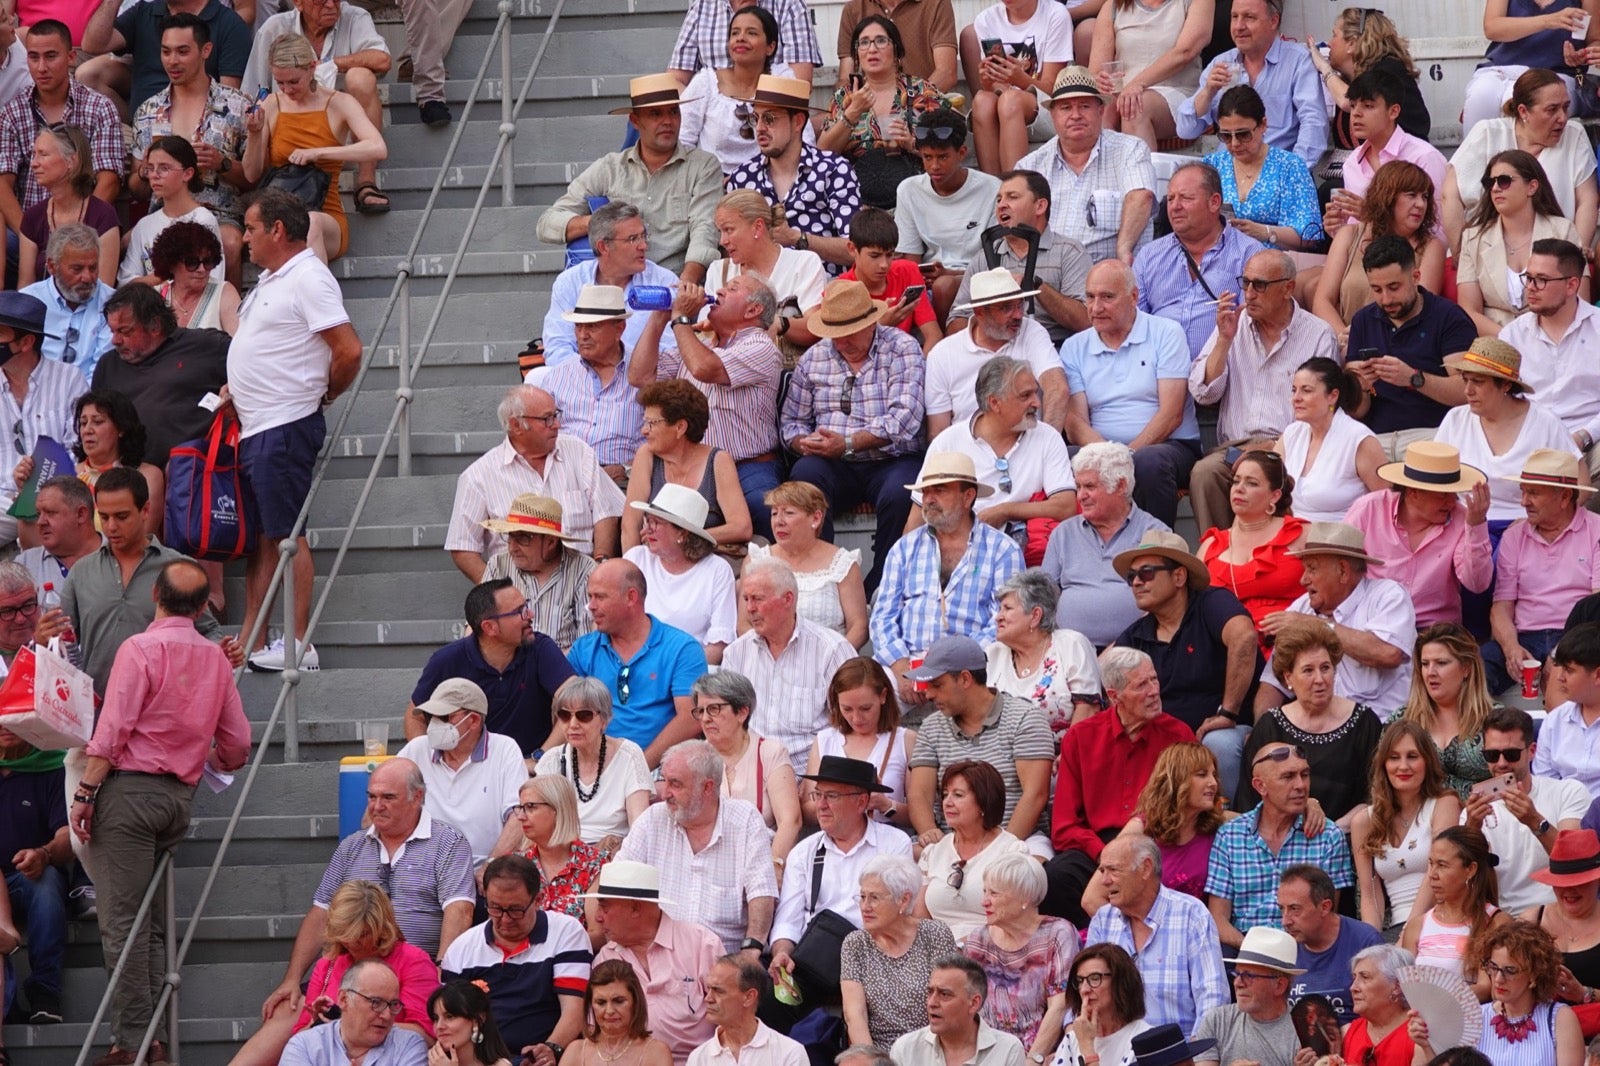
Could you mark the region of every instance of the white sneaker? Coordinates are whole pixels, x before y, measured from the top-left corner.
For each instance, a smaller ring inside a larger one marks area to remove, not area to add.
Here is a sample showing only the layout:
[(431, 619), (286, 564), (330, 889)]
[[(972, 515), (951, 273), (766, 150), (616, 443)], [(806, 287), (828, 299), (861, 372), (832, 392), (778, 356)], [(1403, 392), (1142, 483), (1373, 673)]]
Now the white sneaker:
[[(282, 637), (273, 641), (249, 657), (248, 662), (250, 669), (261, 672), (281, 672), (285, 667), (286, 644)], [(299, 668), (306, 671), (318, 671), (320, 667), (319, 655), (313, 645), (306, 644), (301, 646), (303, 653)]]

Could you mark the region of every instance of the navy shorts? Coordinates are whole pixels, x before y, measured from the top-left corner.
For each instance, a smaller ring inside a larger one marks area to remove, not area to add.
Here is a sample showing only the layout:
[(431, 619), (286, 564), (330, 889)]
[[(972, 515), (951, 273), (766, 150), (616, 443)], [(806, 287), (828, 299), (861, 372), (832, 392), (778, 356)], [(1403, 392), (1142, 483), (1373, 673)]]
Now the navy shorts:
[(254, 507), (262, 536), (276, 540), (290, 535), (309, 492), (316, 461), (327, 434), (324, 415), (319, 411), (293, 422), (270, 429), (243, 439), (238, 447), (243, 487)]

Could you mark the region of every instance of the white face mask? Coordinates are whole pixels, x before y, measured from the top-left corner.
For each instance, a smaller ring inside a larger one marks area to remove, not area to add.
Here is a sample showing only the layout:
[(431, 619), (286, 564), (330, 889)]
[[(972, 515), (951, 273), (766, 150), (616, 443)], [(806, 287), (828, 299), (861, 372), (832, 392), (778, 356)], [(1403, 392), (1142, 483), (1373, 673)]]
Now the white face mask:
[(460, 743), (461, 737), (460, 729), (455, 725), (443, 719), (436, 718), (430, 724), (427, 730), (427, 735), (430, 746), (433, 750), (444, 751), (452, 750)]

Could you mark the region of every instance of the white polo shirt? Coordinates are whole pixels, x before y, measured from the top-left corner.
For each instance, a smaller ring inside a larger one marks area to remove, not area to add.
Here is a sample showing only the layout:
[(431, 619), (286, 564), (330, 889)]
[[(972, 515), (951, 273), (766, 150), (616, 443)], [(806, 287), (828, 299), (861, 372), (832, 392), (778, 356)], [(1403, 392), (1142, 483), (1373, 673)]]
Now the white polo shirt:
[(1016, 338), (997, 350), (992, 351), (977, 344), (972, 334), (973, 320), (969, 320), (968, 327), (942, 339), (928, 352), (925, 367), (925, 409), (930, 414), (952, 413), (956, 422), (964, 421), (977, 411), (976, 379), (983, 364), (992, 358), (1003, 355), (1026, 361), (1043, 387), (1043, 374), (1052, 370), (1064, 375), (1063, 363), (1046, 329), (1031, 317), (1025, 316)]
[[(1046, 497), (1076, 489), (1067, 447), (1060, 433), (1043, 422), (1021, 435), (1005, 456), (997, 456), (992, 446), (974, 434), (973, 428), (977, 415), (972, 414), (941, 431), (929, 445), (928, 453), (959, 452), (972, 458), (979, 482), (996, 490), (994, 494), (976, 501), (975, 509), (979, 512), (1001, 504), (1028, 502), (1036, 492), (1044, 491)], [(1010, 492), (1002, 492), (999, 464), (1003, 458), (1012, 487)], [(921, 492), (913, 492), (913, 499), (920, 505)]]
[(467, 839), (476, 865), (488, 859), (508, 813), (519, 802), (518, 791), (528, 777), (526, 765), (515, 741), (505, 736), (485, 731), (468, 759), (456, 770), (444, 763), (441, 753), (432, 750), (425, 734), (410, 740), (397, 754), (417, 764), (426, 786), (425, 811), (432, 817), (456, 827)]
[(349, 322), (339, 287), (331, 272), (308, 248), (293, 256), (276, 271), (263, 271), (254, 290), (245, 298), (238, 311), (239, 327), (229, 348), (226, 377), (244, 438), (293, 422), (317, 412), (328, 386), (332, 349), (319, 333)]

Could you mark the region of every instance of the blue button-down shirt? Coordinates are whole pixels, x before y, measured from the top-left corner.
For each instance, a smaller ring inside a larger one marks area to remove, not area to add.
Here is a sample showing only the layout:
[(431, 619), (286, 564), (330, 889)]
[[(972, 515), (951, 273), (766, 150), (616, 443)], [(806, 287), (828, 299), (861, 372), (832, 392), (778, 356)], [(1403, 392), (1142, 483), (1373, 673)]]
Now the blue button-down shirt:
[[(574, 310), (583, 286), (595, 283), (598, 262), (592, 259), (580, 262), (562, 271), (552, 284), (549, 308), (544, 320), (542, 337), (547, 366), (554, 367), (577, 358), (574, 324), (565, 320), (561, 314)], [(642, 272), (630, 280), (627, 289), (631, 291), (637, 285), (674, 286), (679, 282), (676, 274), (648, 259)], [(622, 338), (625, 350), (632, 353), (649, 317), (647, 313), (635, 312), (626, 322)], [(662, 338), (662, 348), (676, 348), (667, 329)]]
[(995, 639), (995, 593), (1008, 578), (1023, 568), (1022, 552), (1010, 537), (981, 521), (974, 521), (965, 552), (946, 583), (940, 581), (941, 552), (934, 531), (925, 525), (894, 544), (889, 553), (870, 617), (870, 635), (879, 660), (890, 664), (928, 647), (941, 636), (965, 635), (984, 645)]
[[(1268, 48), (1262, 73), (1250, 83), (1262, 99), (1266, 110), (1266, 138), (1269, 143), (1297, 155), (1312, 167), (1318, 162), (1328, 147), (1329, 114), (1320, 78), (1304, 45), (1279, 38)], [(1222, 93), (1213, 94), (1208, 112), (1197, 116), (1193, 96), (1180, 103), (1174, 118), (1178, 137), (1198, 138), (1215, 120), (1217, 104)], [(1240, 51), (1235, 47), (1216, 56), (1200, 74), (1200, 84), (1205, 84), (1213, 67), (1222, 64), (1243, 65)]]
[(1087, 943), (1113, 942), (1133, 957), (1145, 987), (1145, 1021), (1151, 1025), (1178, 1024), (1185, 1035), (1193, 1035), (1200, 1018), (1210, 1009), (1231, 1001), (1216, 927), (1206, 906), (1196, 898), (1161, 885), (1145, 921), (1152, 934), (1141, 950), (1135, 947), (1130, 921), (1112, 904), (1103, 905), (1090, 920)]
[(1190, 272), (1188, 260), (1174, 233), (1145, 245), (1136, 255), (1133, 266), (1138, 292), (1138, 306), (1141, 310), (1178, 323), (1184, 330), (1190, 360), (1200, 357), (1216, 325), (1216, 298), (1226, 291), (1239, 292), (1238, 277), (1242, 276), (1247, 259), (1265, 248), (1261, 243), (1230, 226), (1224, 226), (1219, 240), (1200, 256), (1198, 264), (1203, 283)]
[[(281, 1066), (320, 1066), (350, 1060), (342, 1042), (339, 1022), (310, 1027), (293, 1036), (285, 1048), (281, 1058)], [(427, 1066), (428, 1046), (418, 1033), (397, 1027), (391, 1029), (383, 1042), (369, 1051), (363, 1061), (363, 1066)]]
[(1310, 863), (1326, 871), (1336, 888), (1345, 889), (1355, 884), (1351, 853), (1343, 832), (1331, 824), (1315, 837), (1308, 837), (1303, 830), (1303, 817), (1299, 818), (1275, 856), (1258, 832), (1261, 805), (1223, 826), (1217, 833), (1209, 860), (1206, 892), (1232, 902), (1232, 924), (1241, 931), (1257, 926), (1281, 927), (1281, 913), (1276, 900), (1281, 872), (1293, 864)]
[(43, 340), (42, 353), (45, 357), (77, 368), (87, 381), (91, 380), (95, 367), (103, 355), (112, 349), (111, 333), (104, 316), (104, 305), (115, 290), (101, 281), (91, 298), (76, 307), (71, 306), (49, 276), (21, 290), (45, 303), (47, 336)]

